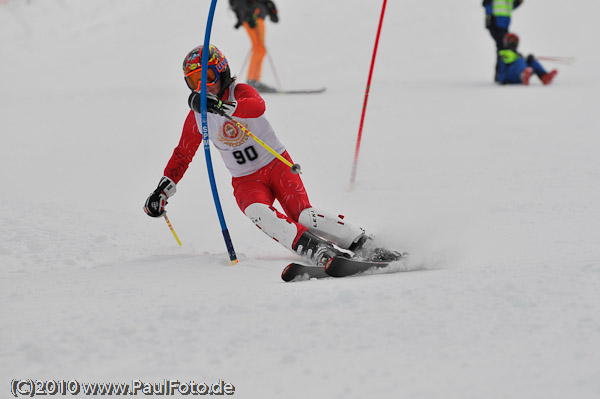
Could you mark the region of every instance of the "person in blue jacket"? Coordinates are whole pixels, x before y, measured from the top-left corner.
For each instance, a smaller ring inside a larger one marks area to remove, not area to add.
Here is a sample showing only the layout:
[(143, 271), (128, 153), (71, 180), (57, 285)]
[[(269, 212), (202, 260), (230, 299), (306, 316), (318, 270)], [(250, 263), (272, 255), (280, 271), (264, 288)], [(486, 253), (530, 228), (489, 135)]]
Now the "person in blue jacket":
[[(496, 44), (496, 53), (503, 49), (503, 40), (506, 34), (508, 33), (512, 15), (512, 11), (522, 4), (523, 0), (483, 0), (483, 6), (485, 9), (485, 26), (491, 35)], [(496, 64), (495, 81), (498, 82), (498, 73), (500, 61), (497, 57)]]
[(518, 84), (529, 85), (530, 76), (535, 73), (540, 79), (544, 85), (549, 85), (557, 74), (557, 70), (552, 70), (551, 72), (547, 72), (537, 59), (532, 54), (525, 57), (518, 53), (517, 49), (519, 42), (519, 37), (513, 33), (507, 33), (503, 39), (502, 49), (498, 51), (498, 57), (499, 63), (496, 77), (499, 84)]

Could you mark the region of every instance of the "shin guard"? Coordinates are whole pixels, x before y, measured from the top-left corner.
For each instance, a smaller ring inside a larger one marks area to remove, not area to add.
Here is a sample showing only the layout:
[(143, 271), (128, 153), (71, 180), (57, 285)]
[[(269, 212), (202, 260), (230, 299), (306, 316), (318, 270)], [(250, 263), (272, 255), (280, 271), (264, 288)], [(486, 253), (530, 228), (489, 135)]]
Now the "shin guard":
[(252, 221), (257, 227), (270, 237), (288, 249), (294, 251), (294, 243), (299, 236), (305, 231), (305, 228), (295, 223), (291, 219), (280, 213), (274, 208), (265, 204), (259, 203), (253, 203), (246, 208), (244, 212)]

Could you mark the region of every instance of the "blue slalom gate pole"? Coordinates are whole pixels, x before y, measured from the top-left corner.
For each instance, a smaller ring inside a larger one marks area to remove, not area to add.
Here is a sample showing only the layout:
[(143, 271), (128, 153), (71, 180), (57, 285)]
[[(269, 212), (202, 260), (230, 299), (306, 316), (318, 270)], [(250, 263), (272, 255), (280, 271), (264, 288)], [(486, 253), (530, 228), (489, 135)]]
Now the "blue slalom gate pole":
[(207, 68), (203, 66), (208, 65), (208, 60), (210, 37), (217, 0), (212, 0), (207, 22), (203, 48), (202, 57), (201, 82), (201, 111), (202, 133), (208, 174), (211, 186), (214, 201), (228, 253), (232, 265), (237, 264), (238, 261), (224, 217), (219, 197), (213, 170), (209, 141), (207, 122), (207, 91), (206, 87), (207, 77)]

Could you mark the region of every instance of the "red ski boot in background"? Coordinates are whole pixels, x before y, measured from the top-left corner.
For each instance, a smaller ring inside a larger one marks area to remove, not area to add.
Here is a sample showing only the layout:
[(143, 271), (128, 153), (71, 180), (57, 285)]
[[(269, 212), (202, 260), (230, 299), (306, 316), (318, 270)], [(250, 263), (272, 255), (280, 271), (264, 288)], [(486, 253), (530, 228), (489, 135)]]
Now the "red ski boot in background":
[(552, 71), (541, 76), (541, 80), (544, 85), (548, 85), (551, 84), (551, 83), (558, 72), (557, 70), (552, 70)]
[(529, 67), (526, 67), (521, 73), (520, 78), (523, 85), (529, 85), (529, 80), (533, 72), (533, 68)]

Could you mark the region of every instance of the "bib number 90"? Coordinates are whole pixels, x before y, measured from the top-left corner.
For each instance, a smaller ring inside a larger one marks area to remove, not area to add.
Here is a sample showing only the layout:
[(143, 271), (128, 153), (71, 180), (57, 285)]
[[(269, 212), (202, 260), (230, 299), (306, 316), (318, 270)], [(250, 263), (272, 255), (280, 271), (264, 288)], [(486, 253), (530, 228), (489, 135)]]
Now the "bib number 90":
[(232, 153), (236, 160), (239, 165), (244, 164), (248, 161), (252, 161), (258, 158), (258, 154), (253, 146), (248, 146), (250, 147), (246, 147), (243, 151), (241, 150), (237, 150)]

